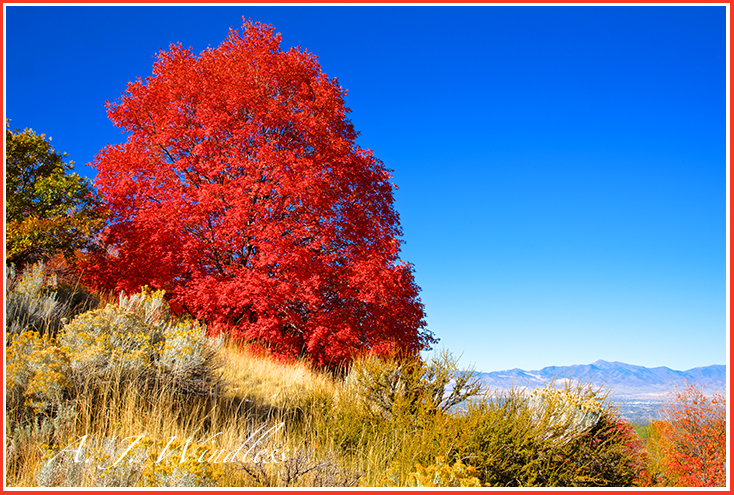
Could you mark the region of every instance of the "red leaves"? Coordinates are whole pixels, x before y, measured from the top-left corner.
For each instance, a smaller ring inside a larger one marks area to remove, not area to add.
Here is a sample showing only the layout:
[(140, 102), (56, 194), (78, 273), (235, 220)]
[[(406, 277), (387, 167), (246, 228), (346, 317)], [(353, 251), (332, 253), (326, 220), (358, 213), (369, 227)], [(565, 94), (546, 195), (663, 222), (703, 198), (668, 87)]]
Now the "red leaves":
[(425, 328), (424, 314), (410, 266), (399, 262), (399, 222), (394, 209), (390, 174), (371, 152), (359, 148), (343, 99), (345, 91), (321, 72), (315, 56), (296, 48), (283, 53), (271, 27), (246, 22), (241, 31), (233, 31), (220, 47), (210, 48), (197, 57), (179, 45), (159, 54), (151, 78), (130, 84), (119, 102), (107, 106), (111, 120), (131, 133), (125, 145), (106, 148), (97, 156), (97, 188), (115, 216), (105, 239), (115, 254), (94, 259), (96, 284), (130, 291), (145, 283), (168, 291), (174, 305), (237, 337), (260, 342), (276, 353), (291, 355), (307, 354), (316, 364), (337, 366), (358, 352), (384, 347), (385, 342), (397, 342), (409, 352), (416, 352), (434, 340)]
[(667, 410), (667, 421), (658, 421), (653, 424), (657, 441), (664, 484), (676, 486), (700, 487), (707, 486), (726, 486), (726, 398), (719, 394), (707, 398), (696, 386), (691, 386), (676, 393)]

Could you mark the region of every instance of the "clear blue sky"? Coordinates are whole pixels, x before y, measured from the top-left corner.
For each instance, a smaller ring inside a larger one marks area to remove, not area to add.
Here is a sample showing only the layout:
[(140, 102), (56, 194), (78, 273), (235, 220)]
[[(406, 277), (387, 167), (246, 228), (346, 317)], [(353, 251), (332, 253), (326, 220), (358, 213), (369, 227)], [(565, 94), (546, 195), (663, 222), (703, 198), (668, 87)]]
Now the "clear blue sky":
[(150, 75), (155, 53), (177, 41), (197, 52), (220, 43), (243, 17), (273, 25), (283, 36), (284, 48), (300, 45), (318, 56), (324, 71), (350, 91), (347, 98), (361, 146), (371, 149), (393, 171), (397, 185), (396, 204), (404, 230), (403, 259), (413, 263), (429, 326), (441, 341), (438, 346), (462, 356), (460, 363), (484, 371), (591, 363), (598, 359), (681, 369), (727, 362), (727, 96), (726, 7), (393, 6), (291, 7), (74, 7), (18, 6), (6, 8), (5, 111), (14, 129), (28, 127), (51, 136), (56, 148), (69, 154), (80, 173), (93, 177), (94, 171), (84, 167), (104, 145), (123, 141), (121, 133), (107, 120), (104, 102), (117, 99), (129, 81)]

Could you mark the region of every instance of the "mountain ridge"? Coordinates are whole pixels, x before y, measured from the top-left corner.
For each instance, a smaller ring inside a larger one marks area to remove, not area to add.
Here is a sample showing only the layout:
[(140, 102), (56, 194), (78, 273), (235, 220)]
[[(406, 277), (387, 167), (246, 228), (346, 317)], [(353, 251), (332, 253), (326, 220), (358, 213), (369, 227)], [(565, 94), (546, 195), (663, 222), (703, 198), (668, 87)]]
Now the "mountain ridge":
[(692, 384), (702, 389), (705, 394), (722, 393), (726, 391), (726, 366), (717, 364), (693, 368), (681, 371), (662, 366), (651, 368), (614, 361), (598, 360), (592, 363), (566, 366), (548, 366), (541, 369), (528, 371), (517, 368), (508, 370), (489, 372), (475, 372), (476, 376), (480, 377), (486, 387), (493, 389), (528, 388), (533, 389), (552, 383), (559, 385), (566, 381), (580, 381), (609, 391), (610, 396), (617, 396), (643, 398), (663, 398), (676, 389)]

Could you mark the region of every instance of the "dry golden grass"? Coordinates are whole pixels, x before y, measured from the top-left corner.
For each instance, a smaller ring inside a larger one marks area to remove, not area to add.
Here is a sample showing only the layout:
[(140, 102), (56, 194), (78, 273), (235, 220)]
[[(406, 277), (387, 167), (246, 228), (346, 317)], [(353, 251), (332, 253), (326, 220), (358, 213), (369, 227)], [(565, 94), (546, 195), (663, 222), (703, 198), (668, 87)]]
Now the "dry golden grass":
[[(280, 461), (319, 444), (309, 438), (313, 436), (302, 423), (310, 419), (315, 408), (323, 409), (330, 405), (339, 385), (328, 375), (312, 370), (304, 363), (281, 363), (230, 344), (219, 350), (225, 387), (220, 397), (195, 397), (183, 398), (164, 388), (145, 390), (133, 384), (122, 386), (112, 383), (80, 394), (63, 422), (40, 419), (37, 428), (29, 427), (19, 431), (10, 412), (6, 426), (6, 452), (9, 448), (7, 486), (37, 486), (36, 475), (47, 460), (44, 456), (51, 449), (56, 453), (70, 445), (74, 451), (81, 437), (123, 439), (142, 435), (164, 445), (173, 438), (211, 447), (211, 453), (234, 451), (257, 432), (255, 439), (272, 430), (246, 461), (252, 461), (255, 452), (266, 448), (269, 455), (276, 451)], [(262, 482), (246, 474), (239, 462), (228, 463), (213, 461), (210, 466), (219, 486), (258, 486)], [(267, 483), (285, 486), (280, 473), (269, 467)], [(298, 479), (288, 485), (297, 486)], [(94, 481), (86, 477), (84, 483)]]
[(314, 370), (305, 362), (279, 362), (270, 357), (233, 344), (226, 344), (222, 350), (222, 376), (225, 382), (225, 395), (230, 397), (245, 398), (261, 404), (265, 404), (278, 408), (300, 407), (314, 400), (330, 400), (336, 396), (339, 385), (330, 375)]
[[(441, 445), (447, 421), (430, 419), (431, 427), (407, 424), (405, 417), (388, 422), (365, 418), (363, 405), (341, 381), (324, 372), (316, 371), (303, 362), (281, 362), (233, 344), (227, 344), (219, 350), (224, 387), (219, 397), (183, 399), (167, 389), (146, 390), (130, 385), (122, 387), (113, 384), (78, 395), (73, 416), (62, 428), (55, 428), (52, 438), (40, 432), (24, 436), (12, 458), (8, 462), (8, 486), (37, 486), (36, 474), (47, 460), (42, 456), (48, 445), (56, 446), (55, 451), (75, 443), (84, 435), (94, 438), (123, 438), (141, 436), (165, 443), (174, 437), (183, 441), (190, 439), (199, 444), (216, 435), (210, 446), (214, 450), (234, 450), (256, 431), (275, 429), (260, 446), (277, 452), (280, 462), (260, 466), (252, 462), (252, 455), (242, 463), (215, 463), (208, 475), (215, 478), (218, 486), (311, 486), (321, 484), (379, 486), (385, 483), (403, 485), (417, 462), (423, 462), (427, 451), (436, 448), (445, 456), (449, 448)], [(20, 439), (10, 426), (6, 425), (7, 437)], [(83, 486), (94, 486), (94, 479), (86, 478)], [(323, 466), (313, 471), (307, 471), (317, 465)]]
[[(17, 411), (9, 411), (6, 424), (7, 486), (38, 486), (38, 474), (48, 461), (48, 454), (78, 443), (80, 437), (120, 439), (145, 435), (148, 461), (133, 478), (148, 486), (168, 486), (178, 464), (196, 475), (193, 486), (252, 487), (366, 486), (407, 486), (415, 482), (417, 474), (441, 472), (450, 477), (459, 460), (478, 468), (485, 479), (499, 468), (514, 469), (513, 459), (504, 459), (515, 449), (527, 451), (527, 462), (536, 462), (532, 415), (519, 415), (505, 409), (516, 402), (517, 410), (524, 410), (521, 395), (510, 395), (504, 403), (480, 402), (463, 416), (421, 406), (393, 409), (388, 417), (364, 408), (364, 399), (341, 380), (312, 369), (304, 362), (280, 362), (229, 343), (220, 349), (221, 371), (225, 384), (219, 396), (185, 398), (162, 386), (149, 390), (133, 384), (122, 386), (112, 383), (85, 392), (77, 391), (73, 410), (37, 426), (18, 427), (21, 417)], [(185, 464), (156, 463), (156, 458), (173, 438), (179, 447), (190, 439), (197, 456), (201, 453), (203, 462), (190, 458)], [(257, 439), (269, 432), (249, 457), (241, 452), (237, 462), (222, 462), (222, 458), (242, 445), (252, 446), (253, 433)], [(88, 473), (82, 478), (68, 478), (78, 486), (101, 486), (100, 479)], [(260, 451), (275, 457), (277, 462), (255, 463), (254, 453)], [(472, 476), (455, 482), (475, 482)], [(511, 438), (525, 442), (512, 446)], [(567, 478), (568, 487), (576, 478)]]

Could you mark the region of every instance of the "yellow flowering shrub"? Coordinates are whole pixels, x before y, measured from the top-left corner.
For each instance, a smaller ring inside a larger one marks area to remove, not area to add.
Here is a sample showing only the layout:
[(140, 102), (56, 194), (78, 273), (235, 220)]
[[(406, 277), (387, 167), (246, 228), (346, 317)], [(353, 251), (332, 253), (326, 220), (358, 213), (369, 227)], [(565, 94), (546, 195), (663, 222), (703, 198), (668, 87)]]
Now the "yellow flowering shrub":
[(97, 378), (122, 375), (131, 376), (143, 374), (150, 365), (152, 349), (146, 326), (141, 318), (114, 305), (107, 305), (105, 308), (91, 311), (80, 315), (64, 328), (60, 338), (60, 344), (70, 357), (75, 374), (81, 378)]
[(213, 487), (224, 472), (224, 464), (211, 459), (210, 451), (217, 449), (194, 442), (177, 441), (156, 441), (147, 436), (141, 435), (124, 438), (97, 438), (86, 436), (67, 446), (53, 448), (46, 445), (40, 446), (44, 452), (42, 467), (36, 474), (37, 485), (47, 487), (69, 486), (82, 487), (87, 486), (102, 487)]
[[(37, 413), (59, 404), (78, 386), (85, 390), (85, 385), (124, 381), (153, 380), (172, 386), (179, 393), (204, 395), (217, 391), (220, 377), (214, 373), (217, 367), (216, 352), (222, 341), (206, 336), (206, 328), (196, 322), (172, 319), (162, 291), (152, 292), (145, 290), (138, 294), (120, 297), (120, 305), (110, 304), (103, 308), (89, 311), (78, 316), (59, 331), (58, 342), (48, 334), (26, 329), (18, 334), (5, 333), (7, 340), (6, 397), (9, 410), (28, 406)], [(30, 293), (38, 295), (39, 285), (22, 279), (16, 287), (19, 294)]]
[(416, 471), (409, 476), (410, 481), (408, 486), (425, 487), (482, 487), (479, 477), (479, 473), (474, 467), (465, 465), (459, 459), (452, 465), (439, 458), (431, 465), (425, 467), (416, 463)]
[(148, 456), (139, 485), (149, 487), (197, 487), (216, 486), (217, 481), (224, 475), (224, 466), (223, 459), (215, 458), (219, 451), (212, 445), (207, 446), (191, 441), (177, 438), (165, 441), (146, 439), (145, 444), (148, 448)]
[(26, 331), (15, 337), (7, 349), (6, 360), (6, 395), (8, 408), (12, 409), (21, 405), (29, 406), (38, 412), (60, 403), (63, 398), (68, 392), (71, 384), (69, 378), (71, 374), (70, 361), (66, 353), (59, 349), (48, 336), (42, 336), (34, 331)]
[(163, 291), (143, 289), (140, 293), (129, 296), (122, 294), (118, 304), (110, 304), (105, 307), (80, 315), (64, 328), (59, 341), (71, 359), (71, 365), (77, 380), (124, 379), (130, 380), (151, 379), (167, 382), (183, 393), (207, 394), (218, 387), (218, 378), (214, 372), (217, 366), (215, 355), (222, 341), (207, 336), (205, 327), (194, 321), (172, 319)]
[(121, 294), (119, 298), (119, 304), (120, 308), (135, 314), (142, 318), (146, 326), (152, 329), (163, 330), (170, 321), (171, 317), (169, 305), (164, 298), (166, 292), (162, 290), (152, 291), (149, 287), (145, 286), (137, 293), (131, 295)]

